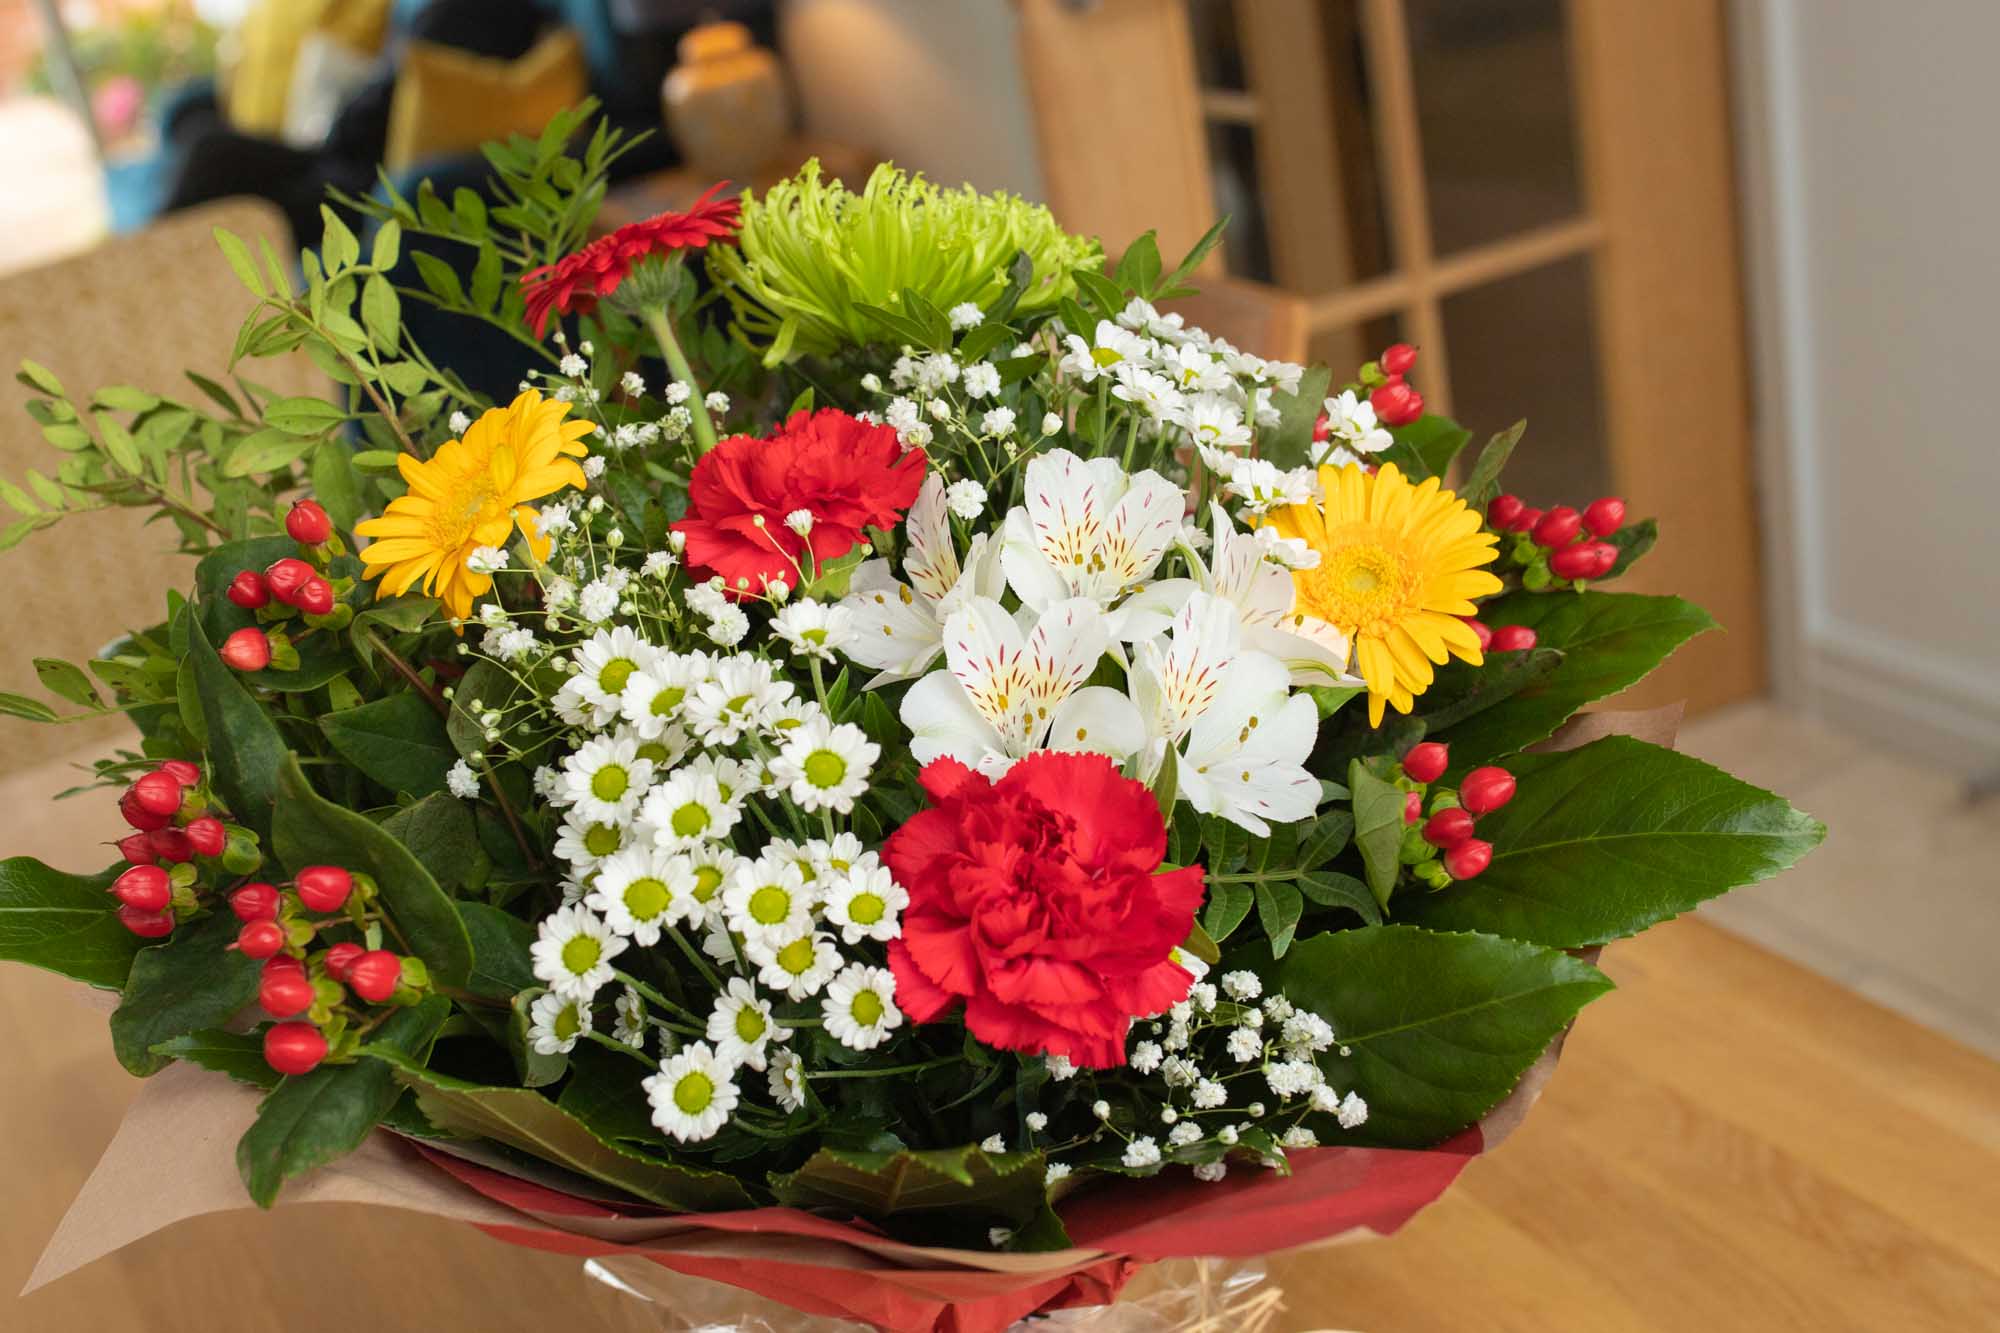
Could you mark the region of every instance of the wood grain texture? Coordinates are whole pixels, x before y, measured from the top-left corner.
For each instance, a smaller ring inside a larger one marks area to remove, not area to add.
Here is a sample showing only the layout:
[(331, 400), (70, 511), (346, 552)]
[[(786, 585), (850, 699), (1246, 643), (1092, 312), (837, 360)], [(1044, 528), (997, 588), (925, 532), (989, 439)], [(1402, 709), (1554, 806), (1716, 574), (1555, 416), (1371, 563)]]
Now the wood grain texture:
[[(1271, 1262), (1289, 1305), (1277, 1328), (1416, 1333), (1492, 1330), (1669, 1333), (1679, 1330), (1967, 1330), (2000, 1324), (2000, 1066), (1701, 922), (1681, 920), (1608, 950), (1605, 964), (1621, 988), (1584, 1013), (1549, 1091), (1515, 1139), (1471, 1167), (1453, 1192), (1390, 1241), (1282, 1256)], [(335, 1206), (204, 1217), (148, 1239), (24, 1300), (11, 1297), (136, 1087), (111, 1060), (101, 1018), (67, 982), (12, 967), (0, 971), (0, 1000), (12, 1015), (14, 1074), (0, 1083), (0, 1163), (10, 1194), (0, 1237), (0, 1326), (19, 1333), (85, 1329), (218, 1333), (418, 1328), (643, 1330), (655, 1326), (647, 1309), (586, 1278), (572, 1260), (505, 1247), (465, 1228), (392, 1211)], [(308, 1270), (329, 1265), (351, 1278), (318, 1280)]]

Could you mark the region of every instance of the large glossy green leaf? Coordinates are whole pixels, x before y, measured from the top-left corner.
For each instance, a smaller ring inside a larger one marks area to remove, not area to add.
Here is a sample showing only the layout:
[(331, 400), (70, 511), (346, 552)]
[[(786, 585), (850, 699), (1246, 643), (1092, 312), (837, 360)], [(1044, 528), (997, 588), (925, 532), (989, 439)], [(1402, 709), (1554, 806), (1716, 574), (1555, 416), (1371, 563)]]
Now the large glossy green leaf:
[(1707, 612), (1679, 598), (1591, 591), (1582, 593), (1516, 593), (1484, 605), (1481, 617), (1492, 626), (1523, 625), (1536, 629), (1539, 647), (1558, 649), (1564, 656), (1551, 672), (1528, 683), (1500, 705), (1479, 712), (1448, 728), (1431, 730), (1430, 737), (1451, 746), (1451, 781), (1468, 769), (1544, 740), (1584, 705), (1611, 696), (1645, 677), (1687, 640), (1717, 625)]
[(540, 984), (532, 971), (530, 951), (536, 932), (527, 922), (501, 909), (480, 902), (462, 901), (456, 905), (473, 945), (473, 968), (466, 988), (475, 995), (505, 1001)]
[(393, 792), (420, 798), (444, 790), (446, 774), (458, 758), (438, 713), (420, 693), (407, 691), (319, 717), (319, 725), (334, 749), (370, 779)]
[(268, 845), (280, 766), (286, 761), (286, 747), (269, 715), (249, 694), (235, 673), (220, 660), (198, 618), (187, 616), (189, 654), (203, 719), (210, 781), (222, 795), (234, 820), (255, 830)]
[(1614, 735), (1569, 752), (1521, 756), (1508, 762), (1519, 783), (1513, 802), (1481, 819), (1478, 832), (1496, 848), (1486, 873), (1410, 904), (1402, 919), (1442, 929), (1482, 931), (1564, 948), (1590, 946), (1632, 934), (1732, 888), (1767, 878), (1793, 864), (1823, 838), (1824, 827), (1779, 798), (1691, 757), (1632, 738)]
[(1364, 760), (1351, 761), (1349, 775), (1355, 824), (1354, 841), (1363, 858), (1366, 882), (1380, 907), (1386, 908), (1400, 873), (1399, 850), (1404, 827), (1405, 792), (1373, 773)]
[(118, 903), (107, 891), (119, 868), (88, 877), (62, 873), (26, 856), (0, 860), (0, 958), (30, 964), (107, 990), (124, 987), (133, 959), (146, 942), (129, 931), (114, 917)]
[(440, 791), (398, 811), (382, 821), (381, 828), (405, 846), (430, 873), (440, 886), (448, 891), (466, 884), (469, 878), (487, 859), (479, 844), (473, 817), (463, 801)]
[(667, 1208), (690, 1211), (710, 1211), (753, 1206), (757, 1202), (736, 1178), (717, 1172), (676, 1166), (605, 1141), (543, 1094), (528, 1089), (480, 1086), (426, 1069), (419, 1062), (382, 1054), (396, 1064), (398, 1077), (415, 1090), (419, 1105), (430, 1122), (442, 1130), (495, 1140)]
[(209, 1070), (225, 1074), (239, 1082), (267, 1091), (276, 1086), (281, 1077), (264, 1058), (261, 1035), (254, 1033), (234, 1033), (219, 1029), (205, 1029), (157, 1043), (153, 1048), (156, 1054), (173, 1059), (184, 1060)]
[(1298, 942), (1277, 969), (1286, 996), (1329, 1020), (1350, 1056), (1329, 1052), (1322, 1058), (1330, 1082), (1341, 1091), (1358, 1090), (1369, 1104), (1368, 1121), (1357, 1131), (1338, 1135), (1343, 1140), (1413, 1148), (1431, 1145), (1470, 1125), (1499, 1102), (1583, 1005), (1612, 987), (1594, 967), (1558, 950), (1477, 934), (1443, 934), (1398, 924), (1329, 933)]
[[(230, 583), (242, 569), (263, 570), (278, 559), (299, 554), (299, 546), (287, 536), (271, 536), (228, 542), (214, 548), (197, 563), (195, 601), (202, 629), (212, 644), (220, 644), (232, 632), (258, 623), (254, 614), (229, 602), (225, 594)], [(242, 677), (255, 687), (285, 692), (296, 692), (315, 688), (356, 665), (339, 635), (316, 633), (297, 642), (300, 664), (293, 670), (265, 669)], [(351, 604), (365, 603), (366, 596), (359, 578), (362, 566), (353, 556), (340, 556), (328, 563), (329, 576), (355, 578), (356, 584), (343, 600)], [(301, 626), (293, 622), (288, 631), (298, 637)]]
[(976, 1146), (930, 1151), (864, 1152), (822, 1148), (796, 1171), (771, 1177), (778, 1202), (800, 1207), (835, 1207), (877, 1220), (920, 1213), (975, 1214), (1004, 1220), (1009, 1225), (1024, 1225), (1036, 1215), (1044, 1200), (1045, 1165), (1042, 1153), (988, 1153)]
[(455, 906), (414, 854), (381, 827), (361, 815), (321, 798), (311, 787), (294, 757), (287, 755), (278, 779), (281, 797), (273, 823), (273, 846), (278, 860), (291, 872), (312, 864), (335, 864), (373, 876), (395, 927), (412, 952), (423, 960), (437, 984), (462, 987), (472, 971), (472, 944)]
[(258, 963), (227, 947), (235, 941), (241, 923), (225, 911), (179, 927), (169, 938), (140, 951), (134, 959), (121, 1003), (109, 1021), (115, 1055), (130, 1072), (145, 1077), (164, 1067), (169, 1059), (154, 1052), (156, 1044), (203, 1029), (217, 1027), (255, 998), (260, 971)]
[(1390, 431), (1396, 442), (1383, 455), (1385, 460), (1395, 462), (1413, 482), (1433, 477), (1442, 477), (1458, 454), (1470, 440), (1472, 433), (1450, 418), (1435, 414), (1426, 414), (1415, 421)]
[[(365, 1054), (349, 1064), (323, 1066), (304, 1075), (285, 1078), (260, 1104), (256, 1120), (238, 1143), (238, 1170), (254, 1202), (270, 1208), (285, 1181), (354, 1151), (402, 1094), (403, 1088), (389, 1064)], [(375, 1033), (368, 1050), (401, 1052), (404, 1059), (423, 1060), (450, 1010), (449, 1001), (433, 995), (410, 1008), (397, 1012)]]

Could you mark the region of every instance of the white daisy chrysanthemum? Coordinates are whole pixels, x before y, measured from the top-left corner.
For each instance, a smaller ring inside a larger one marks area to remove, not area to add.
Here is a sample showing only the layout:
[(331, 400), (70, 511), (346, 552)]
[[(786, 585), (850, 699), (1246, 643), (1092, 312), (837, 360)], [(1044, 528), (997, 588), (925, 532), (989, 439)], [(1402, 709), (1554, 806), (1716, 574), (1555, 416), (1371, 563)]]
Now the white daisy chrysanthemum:
[(612, 1035), (614, 1039), (632, 1048), (644, 1051), (648, 1030), (644, 1000), (636, 988), (627, 985), (615, 1003), (615, 1020)]
[(636, 742), (596, 738), (586, 741), (564, 761), (563, 801), (583, 818), (602, 823), (623, 823), (639, 805), (653, 779), (653, 762), (638, 756)]
[(586, 873), (629, 843), (630, 837), (626, 824), (597, 822), (583, 817), (572, 808), (566, 815), (553, 849), (556, 856), (571, 865), (578, 874)]
[(805, 1104), (805, 1086), (802, 1064), (799, 1055), (788, 1049), (780, 1049), (770, 1053), (767, 1083), (769, 1094), (779, 1107), (788, 1112), (801, 1110)]
[(611, 960), (626, 948), (627, 942), (612, 932), (602, 919), (579, 905), (564, 906), (541, 921), (531, 955), (534, 974), (556, 993), (586, 1001), (613, 978)]
[(1190, 399), (1182, 419), (1197, 446), (1228, 450), (1247, 448), (1252, 441), (1252, 433), (1239, 407), (1231, 400), (1219, 394), (1201, 393)]
[(854, 639), (853, 612), (846, 606), (805, 599), (786, 606), (772, 617), (771, 629), (795, 654), (829, 660)]
[(809, 699), (796, 697), (779, 708), (771, 711), (765, 721), (764, 731), (770, 736), (781, 740), (794, 733), (809, 720), (822, 714), (821, 706)]
[(871, 856), (868, 864), (853, 866), (844, 873), (830, 873), (825, 878), (822, 913), (828, 925), (839, 929), (844, 943), (853, 946), (865, 939), (885, 941), (901, 936), (900, 913), (910, 903), (907, 891), (895, 881), (890, 871)]
[[(617, 714), (621, 695), (633, 673), (647, 668), (657, 658), (658, 650), (645, 642), (629, 627), (620, 626), (598, 632), (572, 653), (578, 692), (593, 710), (593, 720), (600, 726)], [(617, 597), (614, 591), (611, 596), (614, 605)]]
[(754, 860), (740, 860), (722, 891), (722, 913), (727, 926), (747, 940), (758, 939), (781, 942), (795, 938), (810, 929), (815, 896), (794, 857), (768, 851)]
[(682, 894), (691, 901), (689, 925), (712, 925), (720, 921), (722, 889), (742, 858), (723, 843), (708, 843), (688, 850), (676, 856), (671, 864), (670, 882), (677, 886), (688, 885)]
[(855, 964), (847, 967), (829, 982), (821, 1005), (825, 1031), (849, 1049), (870, 1050), (887, 1040), (891, 1032), (903, 1023), (903, 1014), (894, 1002), (895, 977), (888, 969)]
[(843, 832), (835, 835), (831, 840), (815, 839), (805, 844), (802, 851), (812, 869), (811, 878), (817, 881), (834, 873), (843, 873), (858, 866), (875, 864), (879, 859), (875, 853), (868, 851), (857, 836), (850, 832)]
[[(1327, 418), (1327, 446), (1341, 445), (1356, 454), (1371, 454), (1381, 452), (1394, 444), (1394, 438), (1380, 423), (1370, 400), (1351, 390), (1347, 390), (1336, 396), (1325, 398), (1323, 405)], [(1314, 462), (1324, 461), (1315, 457)]]
[(692, 741), (684, 729), (676, 725), (669, 725), (653, 738), (646, 738), (640, 731), (629, 724), (622, 723), (609, 734), (612, 741), (629, 740), (634, 744), (636, 756), (651, 761), (655, 778), (676, 768), (692, 746)]
[(639, 810), (639, 822), (661, 849), (671, 851), (688, 850), (727, 836), (740, 817), (737, 805), (725, 798), (715, 776), (691, 772), (689, 767), (682, 767), (646, 794)]
[(1266, 459), (1242, 459), (1232, 470), (1224, 490), (1243, 501), (1244, 508), (1254, 513), (1262, 513), (1272, 509), (1303, 505), (1312, 502), (1314, 478), (1310, 469), (1282, 470)]
[(652, 740), (680, 717), (687, 695), (707, 676), (708, 664), (700, 655), (661, 653), (650, 665), (630, 675), (618, 702), (621, 714), (641, 736)]
[(792, 1030), (778, 1025), (768, 1001), (759, 998), (749, 981), (741, 977), (731, 977), (708, 1017), (705, 1036), (714, 1044), (718, 1058), (734, 1065), (761, 1071), (765, 1069), (768, 1044), (774, 1041), (782, 1042), (792, 1035)]
[(658, 1072), (641, 1081), (652, 1109), (652, 1123), (660, 1130), (682, 1144), (711, 1138), (722, 1128), (739, 1101), (739, 1090), (733, 1079), (734, 1070), (704, 1042), (693, 1042), (663, 1062)]
[(838, 949), (828, 935), (818, 932), (804, 932), (790, 939), (751, 938), (744, 941), (744, 948), (750, 962), (759, 967), (758, 980), (769, 989), (782, 992), (793, 1002), (799, 1001), (819, 992), (838, 971), (842, 962)]
[(682, 705), (686, 721), (698, 739), (711, 746), (733, 745), (745, 732), (759, 729), (767, 713), (783, 705), (793, 694), (791, 683), (776, 679), (770, 662), (740, 654), (722, 658), (713, 665), (711, 676), (702, 682)]
[(574, 1048), (580, 1038), (592, 1030), (592, 1014), (587, 1002), (551, 991), (538, 997), (530, 1006), (527, 1040), (536, 1054), (547, 1055), (566, 1054)]
[(677, 895), (672, 879), (674, 859), (656, 847), (634, 846), (618, 853), (601, 863), (586, 905), (603, 915), (609, 929), (647, 948), (658, 943), (663, 929), (687, 918), (693, 905)]
[(868, 775), (881, 750), (860, 728), (850, 724), (834, 724), (823, 716), (807, 722), (785, 741), (773, 766), (776, 779), (787, 787), (790, 798), (806, 812), (829, 809), (845, 814), (851, 811), (855, 800), (866, 792)]
[(757, 792), (757, 774), (752, 764), (704, 750), (676, 771), (676, 775), (713, 776), (723, 800), (739, 807), (747, 797)]

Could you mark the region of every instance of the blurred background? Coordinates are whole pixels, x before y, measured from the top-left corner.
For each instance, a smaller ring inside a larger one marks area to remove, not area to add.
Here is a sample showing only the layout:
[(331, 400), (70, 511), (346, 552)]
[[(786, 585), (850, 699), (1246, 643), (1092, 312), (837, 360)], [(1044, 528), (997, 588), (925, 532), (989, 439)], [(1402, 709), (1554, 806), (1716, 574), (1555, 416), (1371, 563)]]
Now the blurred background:
[[(481, 186), (480, 140), (540, 127), (552, 110), (594, 93), (619, 125), (657, 134), (619, 166), (608, 222), (684, 203), (717, 176), (768, 182), (814, 155), (854, 185), (880, 160), (1048, 202), (1062, 221), (1117, 248), (1150, 225), (1175, 254), (1224, 213), (1235, 219), (1191, 316), (1261, 353), (1351, 367), (1394, 340), (1419, 344), (1425, 398), (1483, 435), (1528, 418), (1510, 484), (1537, 506), (1620, 493), (1666, 537), (1628, 583), (1700, 601), (1728, 628), (1691, 644), (1627, 703), (1688, 702), (1684, 746), (1788, 795), (1832, 826), (1828, 847), (1798, 871), (1708, 910), (1720, 922), (1960, 1040), (2000, 1052), (2000, 898), (1987, 860), (2000, 762), (2000, 578), (1987, 519), (2000, 459), (1966, 408), (1993, 384), (1996, 272), (1984, 219), (2000, 195), (1985, 136), (1999, 107), (1986, 63), (2000, 42), (2000, 5), (1970, 0), (742, 0), (0, 0), (0, 355), (43, 359), (72, 382), (175, 386), (181, 366), (221, 370), (243, 299), (207, 241), (216, 220), (290, 248), (313, 240), (324, 190), (370, 191), (378, 180)], [(76, 654), (155, 614), (170, 569), (131, 561), (148, 539), (97, 516), (10, 554), (2, 688), (27, 688), (24, 646)], [(443, 326), (422, 336), (438, 360), (511, 384), (505, 350)], [(11, 398), (0, 421), (0, 470), (18, 479), (48, 448)], [(7, 724), (10, 750), (48, 764), (104, 737)]]

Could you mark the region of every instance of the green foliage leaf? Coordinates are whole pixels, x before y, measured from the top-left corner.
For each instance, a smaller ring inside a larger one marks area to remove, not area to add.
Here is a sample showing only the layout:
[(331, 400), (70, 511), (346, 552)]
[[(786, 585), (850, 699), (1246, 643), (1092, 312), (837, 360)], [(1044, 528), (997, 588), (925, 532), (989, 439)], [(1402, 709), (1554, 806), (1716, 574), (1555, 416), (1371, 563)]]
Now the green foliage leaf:
[(1383, 453), (1386, 459), (1397, 463), (1412, 481), (1421, 481), (1430, 477), (1442, 477), (1457, 455), (1471, 439), (1471, 433), (1450, 418), (1434, 414), (1426, 414), (1410, 424), (1392, 429), (1395, 445)]
[[(366, 1053), (350, 1064), (323, 1066), (304, 1075), (285, 1078), (259, 1105), (257, 1119), (239, 1142), (236, 1156), (239, 1172), (253, 1200), (261, 1207), (271, 1207), (286, 1180), (335, 1160), (356, 1149), (404, 1091), (391, 1067)], [(407, 1059), (425, 1056), (450, 1010), (449, 1001), (435, 995), (391, 1016), (375, 1034), (367, 1052), (395, 1051)]]
[(1655, 546), (1659, 534), (1657, 521), (1649, 518), (1636, 523), (1627, 525), (1609, 537), (1604, 539), (1618, 550), (1618, 557), (1610, 571), (1604, 576), (1604, 580), (1618, 578)]
[(1499, 492), (1499, 480), (1504, 467), (1525, 432), (1526, 422), (1522, 419), (1507, 430), (1492, 437), (1482, 451), (1460, 494), (1469, 506), (1482, 510)]
[(420, 1063), (369, 1047), (363, 1049), (395, 1064), (399, 1079), (414, 1089), (425, 1116), (441, 1130), (492, 1139), (664, 1207), (684, 1211), (710, 1211), (753, 1206), (757, 1202), (736, 1178), (722, 1173), (672, 1165), (606, 1141), (541, 1093), (528, 1089), (480, 1086), (424, 1068)]
[[(385, 271), (395, 266), (400, 254), (401, 226), (393, 217), (381, 224), (373, 238), (370, 262), (374, 268)], [(477, 200), (477, 193), (467, 190), (460, 190), (464, 194), (470, 194)]]
[(406, 691), (319, 718), (320, 727), (335, 750), (365, 775), (388, 790), (417, 797), (444, 790), (446, 774), (458, 758), (445, 731), (444, 724), (429, 702), (415, 691)]
[(1256, 885), (1256, 903), (1260, 922), (1274, 958), (1282, 958), (1290, 947), (1303, 909), (1302, 887), (1285, 881), (1263, 881)]
[(255, 830), (268, 846), (273, 808), (277, 801), (279, 769), (287, 757), (286, 746), (266, 711), (249, 695), (233, 670), (223, 663), (209, 641), (198, 616), (186, 615), (189, 655), (206, 734), (204, 742), (209, 780), (222, 796), (234, 820)]
[(1321, 870), (1302, 874), (1297, 882), (1298, 889), (1307, 898), (1320, 906), (1351, 909), (1368, 925), (1380, 925), (1383, 920), (1381, 908), (1367, 884), (1345, 873)]
[(125, 985), (134, 957), (145, 943), (116, 920), (117, 902), (107, 891), (122, 866), (88, 877), (58, 871), (26, 856), (0, 860), (0, 958), (30, 964), (103, 989), (119, 990)]
[(324, 507), (337, 528), (350, 530), (364, 511), (360, 477), (354, 465), (352, 453), (344, 442), (338, 439), (326, 439), (313, 450), (311, 475), (314, 498)]
[(472, 967), (472, 944), (454, 905), (411, 851), (386, 831), (363, 816), (322, 798), (309, 784), (295, 758), (286, 755), (278, 776), (279, 801), (272, 825), (272, 844), (279, 861), (291, 872), (311, 864), (333, 864), (367, 872), (377, 881), (382, 901), (412, 953), (424, 961), (436, 983), (450, 987), (465, 986)]
[(401, 326), (400, 300), (389, 279), (380, 274), (372, 274), (363, 283), (360, 305), (362, 321), (378, 351), (385, 354), (393, 352), (398, 345)]
[(864, 1152), (822, 1148), (793, 1173), (772, 1176), (773, 1193), (781, 1204), (806, 1208), (832, 1207), (877, 1220), (922, 1213), (954, 1221), (964, 1217), (993, 1218), (1006, 1225), (1024, 1225), (1036, 1215), (1044, 1200), (1045, 1163), (1041, 1153), (988, 1153), (975, 1146), (931, 1151)]
[(1350, 763), (1349, 774), (1355, 825), (1355, 843), (1364, 861), (1366, 882), (1379, 906), (1386, 909), (1400, 873), (1399, 850), (1404, 827), (1405, 792), (1377, 775), (1359, 758)]
[(472, 994), (495, 1000), (510, 1001), (518, 994), (541, 985), (532, 970), (530, 951), (536, 933), (528, 923), (510, 913), (483, 903), (468, 901), (457, 904), (473, 946), (473, 967), (466, 987)]
[(446, 792), (437, 792), (397, 811), (382, 822), (381, 829), (406, 847), (444, 890), (465, 886), (484, 856), (478, 844), (473, 818), (463, 802)]
[(29, 721), (45, 723), (57, 721), (58, 715), (54, 709), (41, 701), (9, 692), (0, 692), (0, 713)]
[(1561, 651), (1538, 644), (1534, 649), (1490, 655), (1479, 668), (1458, 660), (1438, 669), (1431, 687), (1417, 700), (1417, 716), (1422, 719), (1427, 735), (1440, 732), (1478, 713), (1501, 704), (1526, 687), (1552, 674), (1564, 660)]
[(1260, 455), (1282, 468), (1302, 466), (1309, 461), (1314, 426), (1323, 406), (1331, 380), (1331, 372), (1326, 366), (1315, 366), (1304, 371), (1297, 394), (1273, 393), (1272, 404), (1280, 414), (1279, 424), (1268, 436), (1260, 440)]
[(1526, 685), (1499, 707), (1486, 710), (1432, 736), (1451, 745), (1452, 780), (1469, 768), (1544, 740), (1584, 705), (1610, 696), (1644, 678), (1685, 641), (1716, 626), (1707, 612), (1679, 598), (1591, 591), (1582, 593), (1516, 593), (1486, 604), (1481, 618), (1494, 627), (1522, 624), (1536, 629), (1539, 647), (1561, 650), (1564, 659), (1552, 672)]
[(41, 684), (52, 693), (66, 700), (87, 707), (102, 707), (102, 702), (89, 679), (82, 669), (66, 661), (48, 658), (34, 658), (33, 665)]
[(1211, 881), (1208, 887), (1208, 901), (1201, 919), (1201, 926), (1213, 940), (1219, 943), (1226, 940), (1235, 930), (1251, 909), (1254, 895), (1248, 885), (1243, 884)]
[(212, 234), (232, 272), (252, 295), (261, 298), (265, 297), (266, 290), (249, 249), (242, 239), (228, 230), (219, 226), (212, 229)]
[(153, 1048), (154, 1054), (171, 1059), (184, 1060), (206, 1069), (224, 1074), (241, 1083), (268, 1091), (282, 1078), (264, 1059), (261, 1035), (254, 1033), (234, 1033), (219, 1029), (205, 1029), (157, 1043)]
[(1732, 888), (1767, 878), (1790, 866), (1823, 839), (1824, 827), (1777, 797), (1698, 760), (1630, 737), (1611, 736), (1571, 752), (1519, 756), (1508, 763), (1519, 785), (1512, 803), (1480, 819), (1479, 835), (1495, 844), (1494, 860), (1482, 876), (1425, 896), (1404, 916), (1413, 923), (1449, 930), (1477, 930), (1561, 948), (1583, 947), (1629, 936)]
[(168, 1060), (152, 1050), (156, 1044), (203, 1029), (217, 1027), (256, 997), (260, 964), (227, 947), (235, 941), (241, 924), (227, 911), (182, 925), (167, 939), (137, 952), (120, 1004), (109, 1020), (114, 1052), (128, 1071), (143, 1078), (163, 1068)]
[(345, 410), (320, 398), (310, 397), (287, 397), (268, 404), (263, 413), (266, 422), (280, 430), (297, 435), (317, 435), (329, 430), (347, 420), (349, 415)]
[(1329, 1020), (1351, 1057), (1324, 1056), (1329, 1081), (1342, 1091), (1358, 1087), (1370, 1105), (1366, 1126), (1339, 1139), (1413, 1148), (1429, 1146), (1470, 1125), (1499, 1102), (1585, 1003), (1611, 989), (1611, 982), (1592, 966), (1557, 950), (1482, 935), (1437, 933), (1403, 925), (1384, 925), (1324, 934), (1298, 943), (1277, 970), (1286, 996)]

